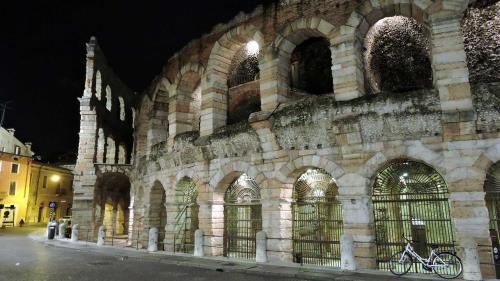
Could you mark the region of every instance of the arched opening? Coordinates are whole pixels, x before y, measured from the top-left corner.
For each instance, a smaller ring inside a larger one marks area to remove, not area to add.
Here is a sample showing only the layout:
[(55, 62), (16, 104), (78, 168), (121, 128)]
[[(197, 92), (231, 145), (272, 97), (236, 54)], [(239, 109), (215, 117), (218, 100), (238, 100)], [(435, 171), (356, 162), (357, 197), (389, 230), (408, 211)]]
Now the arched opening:
[(95, 85), (95, 95), (98, 101), (99, 100), (100, 102), (102, 95), (102, 80), (101, 73), (99, 70), (96, 72)]
[(179, 82), (177, 90), (177, 106), (173, 111), (177, 112), (175, 121), (178, 127), (175, 134), (191, 131), (199, 131), (200, 127), (201, 105), (201, 78), (199, 73), (193, 71), (189, 71), (184, 74)]
[[(500, 240), (500, 175), (500, 161), (491, 166), (487, 173), (484, 185), (484, 190), (486, 193), (485, 198), (486, 204), (489, 214), (489, 226), (490, 236), (492, 241), (492, 245), (498, 247)], [(499, 274), (497, 271), (497, 276)]]
[(151, 190), (150, 195), (149, 220), (149, 227), (156, 227), (158, 230), (158, 249), (164, 249), (165, 230), (166, 222), (166, 205), (165, 207), (166, 200), (166, 196), (165, 191), (163, 187), (160, 182), (155, 182)]
[(343, 225), (341, 204), (338, 200), (338, 188), (334, 179), (326, 171), (316, 168), (312, 168), (306, 170), (296, 181), (294, 185), (292, 209), (293, 223), (292, 221), (293, 254), (294, 262), (317, 265), (326, 266), (340, 267), (340, 237), (343, 232)]
[(148, 145), (149, 150), (155, 150), (153, 146), (162, 144), (167, 141), (169, 130), (169, 105), (168, 101), (169, 97), (169, 93), (164, 89), (161, 88), (157, 91), (151, 111), (148, 117), (147, 124), (149, 124), (147, 133)]
[(297, 94), (311, 94), (316, 95), (333, 94), (332, 61), (332, 56), (329, 41), (323, 37), (311, 37), (295, 47), (291, 55), (290, 64), (290, 71), (289, 78), (291, 91)]
[[(438, 245), (438, 250), (449, 250), (454, 251), (454, 236), (448, 199), (449, 195), (446, 183), (441, 175), (433, 168), (420, 162), (404, 159), (400, 159), (391, 162), (377, 173), (374, 181), (372, 198), (374, 211), (378, 269), (389, 270), (388, 262), (392, 255), (402, 250), (406, 244), (404, 237), (416, 241), (413, 246), (416, 252), (423, 257), (428, 257), (432, 244)], [(411, 268), (412, 272), (425, 273), (432, 273), (423, 269), (419, 262), (414, 260), (415, 264)]]
[(128, 177), (119, 173), (106, 173), (99, 176), (96, 182), (95, 197), (95, 227), (96, 231), (101, 225), (104, 225), (106, 229), (106, 243), (117, 245), (126, 245), (127, 235), (129, 231), (128, 224), (129, 220), (130, 190), (130, 183)]
[(126, 110), (125, 112), (125, 103), (123, 97), (118, 97), (120, 110), (119, 111), (119, 118), (121, 121), (125, 121), (125, 116), (126, 118), (125, 114)]
[(174, 252), (193, 253), (194, 251), (194, 234), (199, 226), (198, 216), (199, 208), (197, 201), (198, 194), (195, 182), (191, 179), (186, 177), (179, 181), (175, 188), (175, 202), (177, 206), (176, 209), (174, 241)]
[(250, 41), (236, 52), (233, 58), (229, 69), (228, 84), (229, 91), (228, 96), (228, 109), (227, 124), (233, 124), (244, 121), (247, 121), (251, 113), (260, 111), (261, 106), (260, 95), (260, 74), (259, 63), (260, 45), (255, 41)]
[(111, 111), (112, 107), (112, 94), (110, 86), (108, 86), (110, 85), (106, 86), (106, 109), (109, 111)]
[(261, 203), (260, 188), (254, 180), (243, 173), (227, 188), (224, 197), (224, 256), (229, 257), (247, 259), (254, 259), (256, 254), (256, 234), (262, 230), (262, 208)]
[(368, 92), (374, 93), (385, 92), (401, 92), (419, 89), (427, 89), (433, 87), (431, 62), (430, 55), (430, 45), (426, 29), (413, 18), (401, 16), (385, 17), (373, 24), (366, 35), (364, 43), (364, 60)]

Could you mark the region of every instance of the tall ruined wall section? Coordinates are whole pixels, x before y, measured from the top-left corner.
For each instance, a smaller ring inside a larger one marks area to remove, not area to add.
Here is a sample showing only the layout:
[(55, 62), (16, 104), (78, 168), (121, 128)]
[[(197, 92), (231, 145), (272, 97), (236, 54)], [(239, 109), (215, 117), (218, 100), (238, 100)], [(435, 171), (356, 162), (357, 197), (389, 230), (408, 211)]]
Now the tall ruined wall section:
[(80, 225), (82, 229), (81, 233), (82, 237), (88, 234), (92, 237), (95, 230), (94, 219), (95, 201), (96, 197), (95, 188), (100, 165), (111, 165), (120, 164), (125, 165), (131, 163), (133, 140), (133, 131), (132, 127), (134, 112), (134, 107), (137, 102), (135, 95), (116, 75), (108, 64), (95, 38), (92, 37), (87, 45), (85, 90), (82, 97), (79, 98), (81, 119), (80, 125), (78, 158), (75, 169), (73, 216), (74, 223)]

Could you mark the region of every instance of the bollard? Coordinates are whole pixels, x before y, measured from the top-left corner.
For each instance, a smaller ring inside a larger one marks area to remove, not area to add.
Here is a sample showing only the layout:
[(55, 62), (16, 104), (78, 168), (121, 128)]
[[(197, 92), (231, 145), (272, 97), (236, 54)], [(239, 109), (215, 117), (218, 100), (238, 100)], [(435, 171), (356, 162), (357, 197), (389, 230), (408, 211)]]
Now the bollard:
[(71, 235), (71, 241), (73, 242), (77, 242), (78, 240), (79, 230), (79, 226), (80, 225), (77, 224), (73, 225)]
[(66, 225), (65, 223), (61, 223), (60, 225), (59, 223), (58, 239), (63, 239), (65, 234)]
[[(203, 247), (204, 241), (203, 243), (204, 236), (203, 238), (204, 234), (203, 231), (201, 229), (197, 229), (195, 232), (194, 238), (195, 242), (194, 251), (194, 256), (199, 257), (203, 257), (204, 255), (204, 251)], [(174, 247), (174, 252), (175, 250), (175, 245)]]
[(106, 229), (104, 225), (102, 225), (99, 227), (98, 234), (97, 245), (99, 246), (103, 246), (105, 241), (105, 239)]
[(256, 235), (256, 262), (263, 262), (261, 263), (267, 262), (267, 240), (266, 233), (263, 231), (259, 231)]
[(46, 226), (46, 230), (45, 237), (47, 237), (49, 232), (49, 226), (51, 225), (51, 221), (49, 221)]
[(470, 238), (466, 238), (461, 241), (461, 245), (463, 249), (463, 280), (482, 280), (482, 276), (480, 268), (478, 249), (476, 248), (478, 247), (477, 243), (474, 239)]
[(353, 236), (349, 234), (343, 234), (340, 239), (341, 255), (341, 269), (344, 270), (348, 270), (352, 271), (356, 270), (356, 264), (354, 254), (354, 247)]
[(148, 251), (150, 252), (154, 252), (158, 251), (158, 237), (159, 233), (157, 228), (156, 227), (152, 227), (149, 231), (148, 246)]

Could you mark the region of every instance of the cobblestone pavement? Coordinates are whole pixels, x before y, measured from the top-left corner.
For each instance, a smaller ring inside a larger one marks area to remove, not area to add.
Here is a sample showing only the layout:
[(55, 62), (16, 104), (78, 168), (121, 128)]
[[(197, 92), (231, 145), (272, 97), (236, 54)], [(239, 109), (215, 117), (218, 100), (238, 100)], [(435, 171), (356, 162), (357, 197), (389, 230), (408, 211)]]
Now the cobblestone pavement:
[[(230, 281), (243, 280), (271, 280), (275, 281), (314, 280), (395, 280), (394, 276), (383, 273), (377, 275), (364, 273), (351, 273), (294, 266), (282, 266), (244, 262), (231, 261), (219, 258), (197, 258), (184, 256), (161, 254), (150, 254), (146, 252), (127, 249), (107, 248), (98, 248), (94, 244), (76, 243), (60, 241), (47, 242), (42, 235), (44, 228), (25, 227), (23, 228), (0, 230), (0, 281), (15, 281), (19, 280), (34, 281), (70, 280), (74, 281), (95, 280), (145, 280), (149, 281), (160, 280), (183, 280), (196, 281), (211, 280)], [(405, 278), (401, 280), (423, 280), (412, 278)]]

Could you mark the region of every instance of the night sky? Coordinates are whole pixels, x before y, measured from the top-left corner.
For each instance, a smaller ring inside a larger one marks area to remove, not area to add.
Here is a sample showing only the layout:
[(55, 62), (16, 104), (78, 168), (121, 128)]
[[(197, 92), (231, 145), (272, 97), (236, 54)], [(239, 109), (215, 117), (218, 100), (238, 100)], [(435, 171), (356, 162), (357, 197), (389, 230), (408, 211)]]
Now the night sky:
[(91, 36), (95, 35), (111, 66), (122, 80), (134, 91), (142, 92), (160, 71), (169, 57), (190, 41), (210, 31), (217, 23), (230, 21), (239, 11), (252, 11), (258, 4), (273, 2), (265, 0), (155, 1), (89, 1), (47, 0), (45, 1), (11, 1), (0, 6), (0, 51), (2, 55), (0, 66), (0, 102), (13, 101), (8, 105), (13, 108), (6, 112), (5, 128), (15, 128), (17, 137), (24, 142), (29, 141), (33, 142), (33, 149), (43, 160), (53, 162), (76, 155), (78, 143), (79, 119), (79, 106), (77, 98), (83, 95), (85, 71), (85, 44)]

